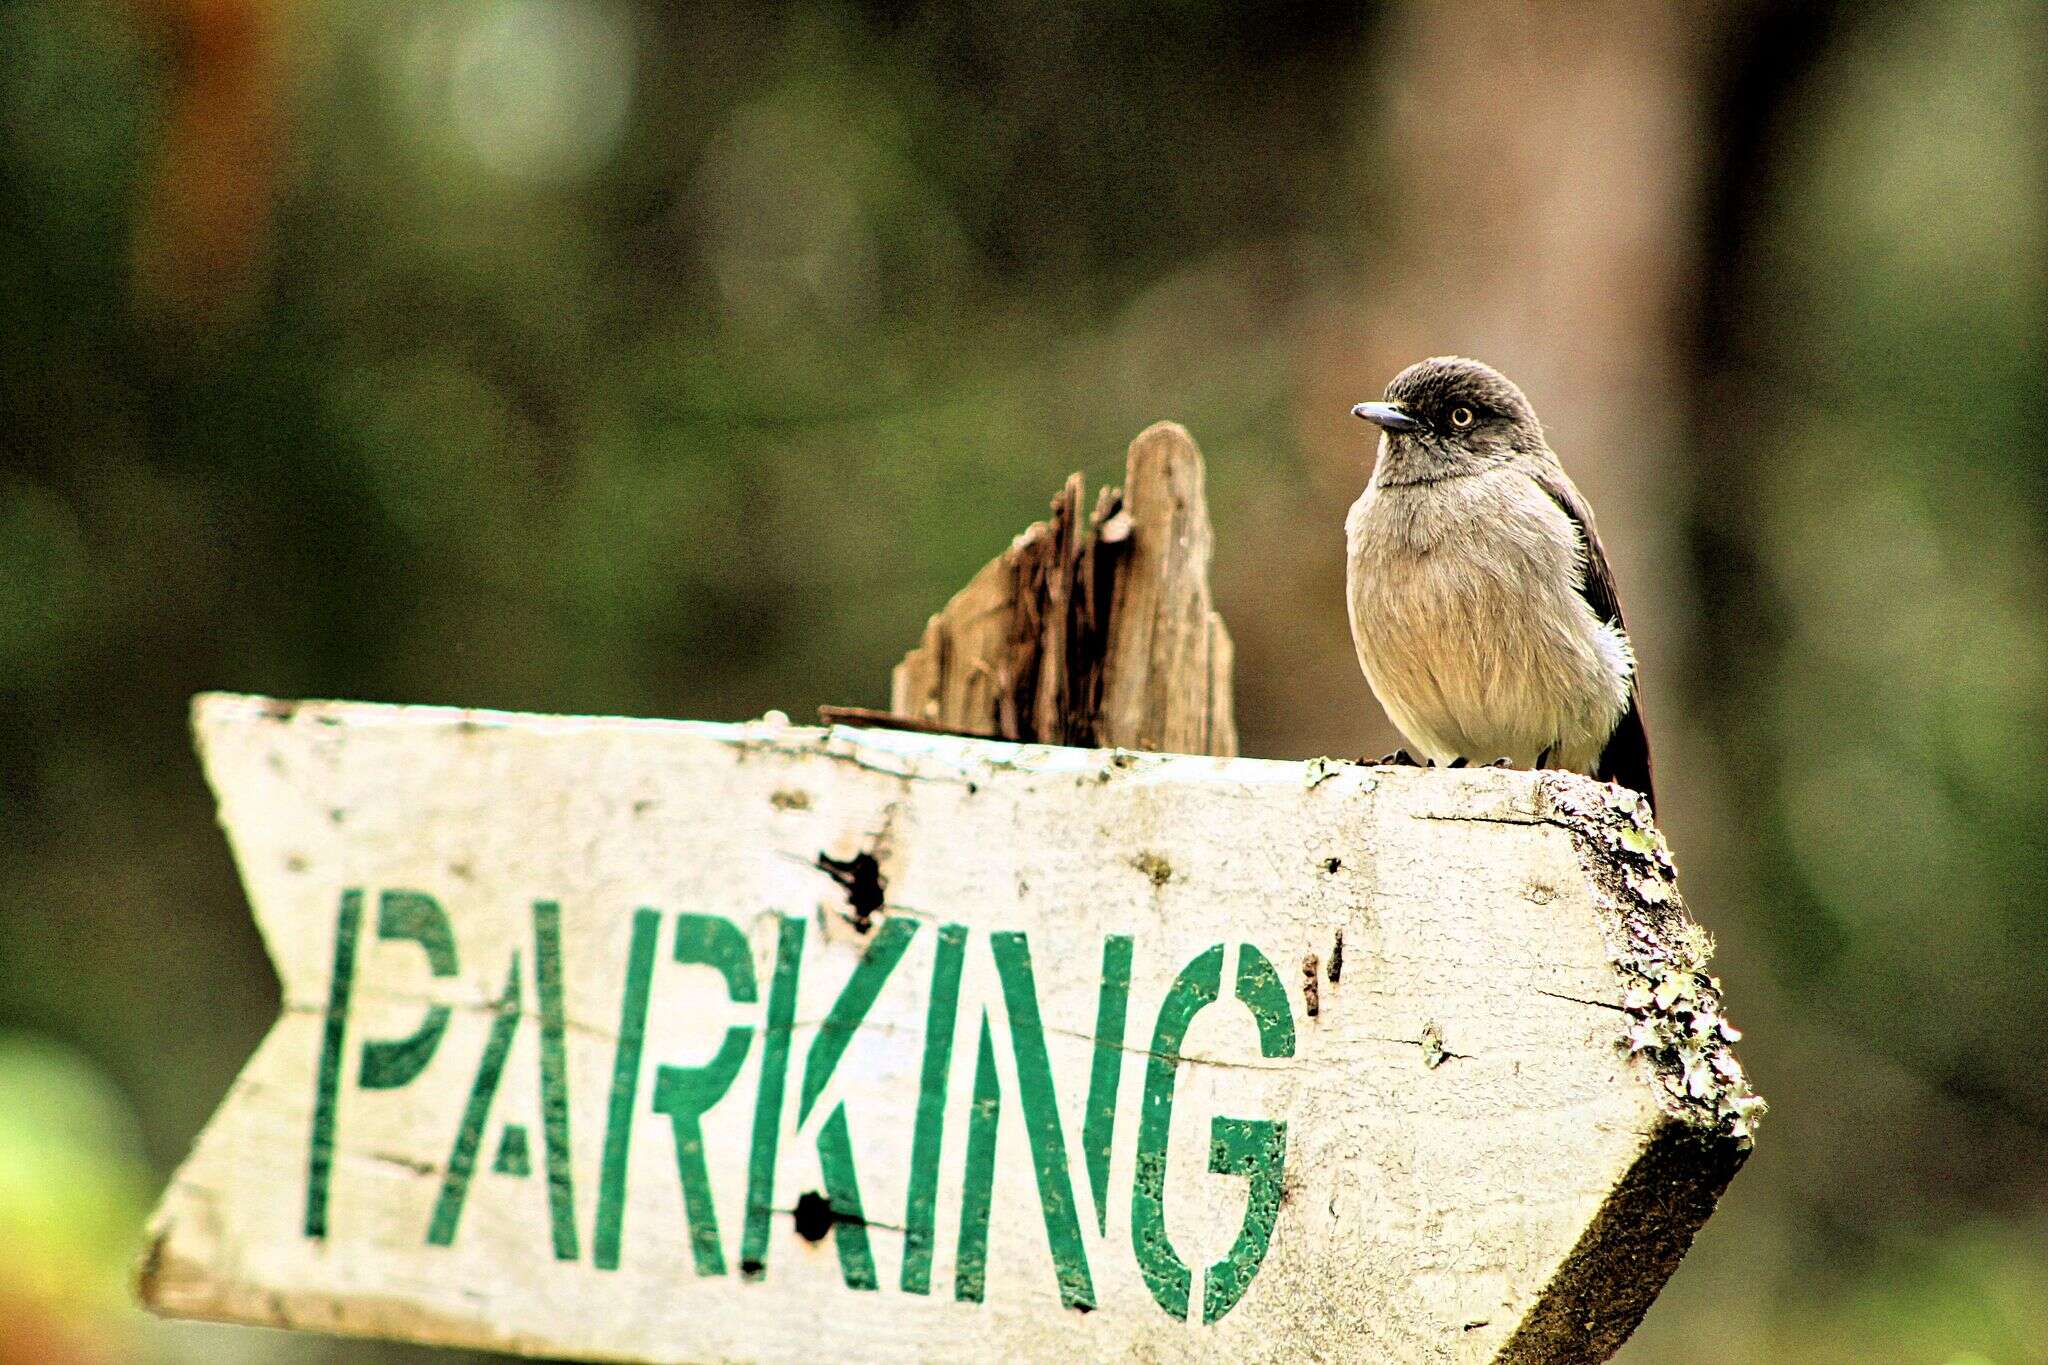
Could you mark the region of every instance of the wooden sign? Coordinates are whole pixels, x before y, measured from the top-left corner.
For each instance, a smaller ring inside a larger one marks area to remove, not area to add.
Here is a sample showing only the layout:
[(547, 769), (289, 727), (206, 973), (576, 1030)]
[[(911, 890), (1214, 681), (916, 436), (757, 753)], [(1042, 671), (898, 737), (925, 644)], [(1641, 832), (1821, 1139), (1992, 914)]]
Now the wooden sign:
[(1636, 1323), (1745, 1155), (1757, 1105), (1734, 1061), (1701, 935), (1679, 908), (1662, 844), (1632, 795), (1563, 774), (1383, 769), (1032, 746), (886, 731), (566, 718), (206, 696), (195, 722), (224, 825), (283, 985), (283, 1014), (164, 1195), (139, 1283), (163, 1313), (605, 1360), (1213, 1359), (1584, 1360), (1609, 1354)]

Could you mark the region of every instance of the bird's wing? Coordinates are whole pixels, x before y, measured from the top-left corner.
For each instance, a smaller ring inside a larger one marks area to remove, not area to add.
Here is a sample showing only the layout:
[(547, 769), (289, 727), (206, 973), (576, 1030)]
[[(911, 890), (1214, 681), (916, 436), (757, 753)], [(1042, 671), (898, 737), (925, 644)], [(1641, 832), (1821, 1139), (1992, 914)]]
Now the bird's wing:
[[(1601, 620), (1627, 631), (1613, 574), (1597, 532), (1591, 509), (1563, 471), (1552, 467), (1536, 470), (1531, 476), (1576, 526), (1584, 550), (1581, 594)], [(1650, 749), (1641, 710), (1639, 682), (1632, 675), (1627, 709), (1600, 755), (1595, 776), (1638, 791), (1655, 807)]]

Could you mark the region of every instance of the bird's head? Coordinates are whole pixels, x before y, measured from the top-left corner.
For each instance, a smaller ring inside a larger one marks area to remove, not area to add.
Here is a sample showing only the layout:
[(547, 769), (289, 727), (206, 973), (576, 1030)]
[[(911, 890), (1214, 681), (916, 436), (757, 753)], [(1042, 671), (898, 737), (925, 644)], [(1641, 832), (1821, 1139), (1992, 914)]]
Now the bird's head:
[(1435, 357), (1416, 363), (1400, 373), (1387, 388), (1384, 401), (1359, 403), (1352, 414), (1383, 428), (1375, 481), (1382, 486), (1422, 483), (1475, 472), (1518, 456), (1538, 456), (1548, 450), (1539, 421), (1522, 390), (1497, 371), (1479, 361), (1458, 357)]

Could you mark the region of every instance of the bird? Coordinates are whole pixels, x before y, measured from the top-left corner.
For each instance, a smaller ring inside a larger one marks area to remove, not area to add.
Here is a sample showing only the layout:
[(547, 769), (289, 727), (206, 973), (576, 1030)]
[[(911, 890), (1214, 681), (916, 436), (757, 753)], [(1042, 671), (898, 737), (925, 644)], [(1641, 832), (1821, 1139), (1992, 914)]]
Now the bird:
[[(1655, 809), (1651, 755), (1640, 702), (1637, 666), (1613, 575), (1590, 508), (1559, 462), (1524, 392), (1494, 368), (1463, 356), (1438, 356), (1413, 364), (1394, 378), (1381, 401), (1358, 403), (1351, 412), (1380, 428), (1376, 461), (1366, 487), (1347, 515), (1347, 604), (1356, 653), (1370, 688), (1406, 742), (1435, 765), (1489, 765), (1576, 771), (1633, 790)], [(1380, 762), (1416, 762), (1404, 749)]]

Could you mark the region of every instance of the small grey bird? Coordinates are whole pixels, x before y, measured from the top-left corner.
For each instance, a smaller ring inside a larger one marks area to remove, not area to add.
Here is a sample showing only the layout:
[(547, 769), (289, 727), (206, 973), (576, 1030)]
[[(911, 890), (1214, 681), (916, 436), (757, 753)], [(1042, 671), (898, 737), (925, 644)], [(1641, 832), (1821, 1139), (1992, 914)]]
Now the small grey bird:
[(1650, 752), (1638, 701), (1635, 659), (1611, 573), (1590, 509), (1550, 449), (1531, 405), (1518, 387), (1487, 365), (1458, 356), (1419, 361), (1392, 380), (1383, 401), (1358, 404), (1352, 413), (1382, 428), (1372, 479), (1347, 516), (1349, 616), (1358, 657), (1374, 694), (1410, 744), (1434, 764), (1491, 762), (1581, 772), (1634, 789), (1654, 804)]

